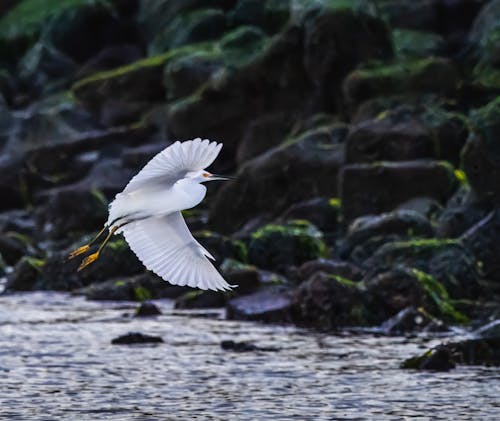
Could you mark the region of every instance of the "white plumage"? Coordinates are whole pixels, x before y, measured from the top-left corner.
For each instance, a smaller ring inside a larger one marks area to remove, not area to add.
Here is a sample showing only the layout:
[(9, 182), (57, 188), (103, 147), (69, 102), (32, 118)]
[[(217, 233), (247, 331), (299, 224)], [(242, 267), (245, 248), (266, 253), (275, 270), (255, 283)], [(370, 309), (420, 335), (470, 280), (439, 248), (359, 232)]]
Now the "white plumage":
[(206, 193), (206, 188), (201, 183), (217, 179), (225, 179), (203, 171), (215, 160), (223, 145), (198, 138), (190, 141), (176, 142), (155, 156), (137, 175), (132, 178), (125, 188), (110, 205), (107, 226), (112, 233), (123, 233), (130, 247), (147, 268), (172, 284), (215, 290), (232, 289), (206, 257), (214, 259), (192, 236), (181, 214), (181, 210), (192, 208), (202, 201)]

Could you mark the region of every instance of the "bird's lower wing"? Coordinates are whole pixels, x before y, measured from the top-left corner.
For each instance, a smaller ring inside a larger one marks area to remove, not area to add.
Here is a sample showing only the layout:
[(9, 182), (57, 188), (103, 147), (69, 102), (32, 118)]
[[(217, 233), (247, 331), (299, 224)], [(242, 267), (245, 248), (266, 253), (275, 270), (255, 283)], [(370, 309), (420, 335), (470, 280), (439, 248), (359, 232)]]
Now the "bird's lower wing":
[(176, 212), (166, 216), (158, 217), (152, 217), (139, 221), (131, 223), (123, 227), (123, 234), (130, 247), (147, 268), (174, 285), (185, 285), (206, 290), (228, 290), (232, 287), (226, 282), (206, 257), (214, 258), (192, 236), (180, 212)]

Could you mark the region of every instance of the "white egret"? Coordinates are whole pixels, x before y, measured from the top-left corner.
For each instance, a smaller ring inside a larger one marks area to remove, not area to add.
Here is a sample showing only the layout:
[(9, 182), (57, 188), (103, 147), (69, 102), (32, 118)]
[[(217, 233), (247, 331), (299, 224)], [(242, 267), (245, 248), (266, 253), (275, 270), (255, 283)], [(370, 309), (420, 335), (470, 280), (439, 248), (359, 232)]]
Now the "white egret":
[(122, 233), (130, 247), (146, 267), (170, 283), (177, 285), (186, 285), (206, 290), (227, 290), (231, 288), (207, 258), (216, 260), (206, 249), (193, 238), (180, 211), (192, 208), (201, 202), (206, 194), (206, 188), (202, 183), (215, 180), (227, 180), (228, 178), (212, 174), (204, 170), (216, 159), (223, 145), (198, 138), (183, 142), (177, 141), (152, 158), (137, 175), (133, 177), (122, 192), (117, 195), (109, 207), (109, 217), (104, 227), (90, 243), (79, 248), (70, 254), (69, 259), (87, 252), (91, 246), (107, 229), (109, 232), (97, 251), (84, 259), (78, 270), (82, 269), (99, 258), (100, 252), (113, 234)]

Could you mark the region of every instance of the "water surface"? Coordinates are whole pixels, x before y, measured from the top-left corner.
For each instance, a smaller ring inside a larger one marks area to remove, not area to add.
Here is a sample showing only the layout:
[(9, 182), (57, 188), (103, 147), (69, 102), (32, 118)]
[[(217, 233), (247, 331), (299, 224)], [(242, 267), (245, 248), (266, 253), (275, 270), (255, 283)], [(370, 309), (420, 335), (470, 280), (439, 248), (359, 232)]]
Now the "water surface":
[[(378, 337), (370, 334), (320, 334), (295, 328), (224, 320), (222, 311), (204, 313), (174, 310), (170, 301), (156, 301), (165, 314), (156, 318), (139, 319), (131, 317), (136, 303), (89, 302), (66, 294), (30, 293), (0, 297), (0, 418), (12, 420), (143, 420), (166, 419), (266, 420), (395, 419), (409, 418), (430, 419), (500, 419), (500, 368), (460, 367), (447, 373), (403, 371), (399, 367), (400, 361), (440, 342), (431, 338)], [(111, 339), (130, 331), (161, 336), (166, 343), (157, 345), (111, 345)], [(220, 342), (227, 339), (238, 341), (251, 341), (260, 346), (279, 347), (281, 351), (238, 353), (225, 351), (220, 348)]]

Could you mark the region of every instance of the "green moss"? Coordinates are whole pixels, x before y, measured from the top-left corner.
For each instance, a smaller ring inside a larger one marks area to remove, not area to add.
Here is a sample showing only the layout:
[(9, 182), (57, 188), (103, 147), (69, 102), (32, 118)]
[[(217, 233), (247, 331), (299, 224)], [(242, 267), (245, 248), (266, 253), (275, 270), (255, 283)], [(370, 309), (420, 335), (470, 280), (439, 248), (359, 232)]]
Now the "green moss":
[(436, 305), (440, 315), (452, 320), (454, 322), (462, 324), (469, 322), (468, 318), (463, 314), (454, 308), (453, 302), (450, 298), (446, 289), (443, 285), (432, 276), (424, 272), (417, 269), (412, 269), (411, 272), (419, 282), (426, 292)]
[(341, 276), (332, 274), (329, 274), (328, 277), (334, 280), (344, 286), (350, 288), (359, 289), (359, 284), (351, 280)]
[(121, 252), (125, 250), (129, 249), (129, 247), (126, 241), (122, 238), (118, 237), (118, 238), (111, 240), (107, 243), (107, 248), (114, 251), (115, 252)]
[(266, 43), (267, 39), (263, 31), (254, 27), (244, 26), (236, 29), (228, 33), (220, 40), (219, 45), (224, 62), (227, 66), (239, 68), (249, 63), (262, 53)]
[(435, 54), (438, 51), (443, 48), (444, 40), (440, 35), (434, 33), (407, 29), (394, 29), (392, 33), (395, 53), (398, 58), (420, 58)]
[(30, 266), (38, 271), (41, 271), (43, 267), (44, 267), (46, 263), (45, 260), (36, 258), (35, 257), (25, 256), (21, 259), (27, 262)]
[(334, 208), (340, 209), (341, 207), (341, 202), (340, 198), (330, 198), (329, 201), (329, 205)]
[(116, 281), (114, 284), (115, 287), (121, 287), (126, 285), (125, 281)]
[(500, 70), (485, 63), (480, 63), (475, 66), (472, 73), (473, 79), (474, 84), (478, 85), (483, 88), (490, 89), (500, 89)]
[(143, 302), (147, 300), (150, 300), (152, 296), (150, 291), (146, 288), (142, 286), (136, 286), (134, 289), (134, 296), (137, 301)]
[(454, 172), (456, 178), (459, 182), (461, 186), (467, 186), (468, 184), (467, 176), (465, 172), (463, 170), (459, 169), (455, 169)]
[(433, 238), (429, 239), (414, 239), (407, 241), (399, 241), (392, 243), (395, 247), (402, 248), (410, 248), (426, 250), (432, 250), (432, 251), (446, 247), (450, 245), (456, 245), (461, 244), (459, 240), (455, 239), (446, 239)]
[(46, 21), (57, 15), (69, 9), (84, 6), (90, 6), (100, 4), (109, 5), (110, 3), (105, 0), (23, 0), (0, 19), (0, 38), (8, 39), (12, 39), (20, 37), (33, 37), (39, 32)]

